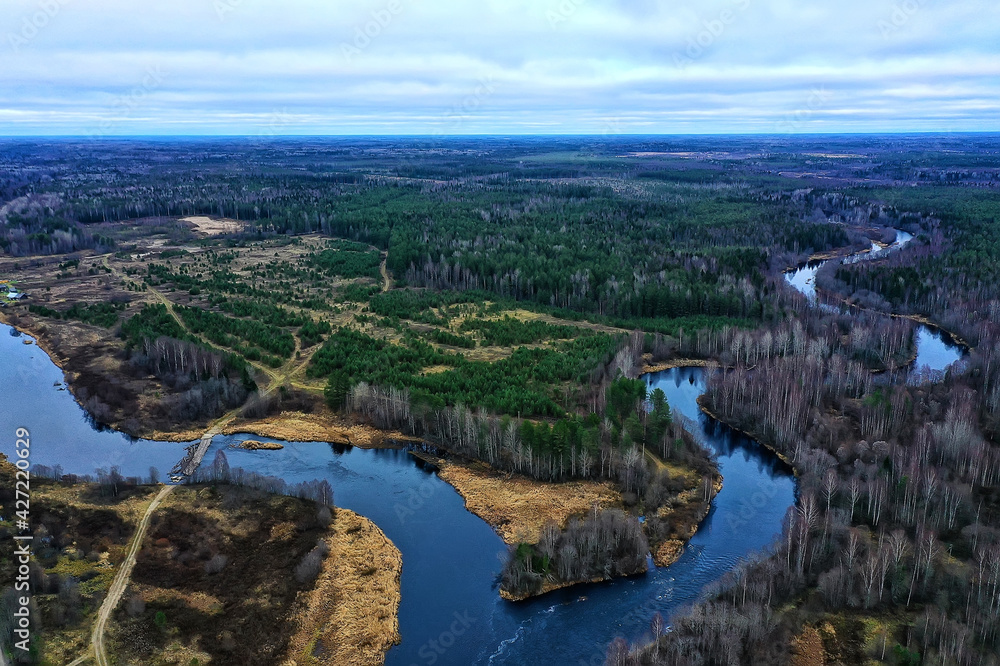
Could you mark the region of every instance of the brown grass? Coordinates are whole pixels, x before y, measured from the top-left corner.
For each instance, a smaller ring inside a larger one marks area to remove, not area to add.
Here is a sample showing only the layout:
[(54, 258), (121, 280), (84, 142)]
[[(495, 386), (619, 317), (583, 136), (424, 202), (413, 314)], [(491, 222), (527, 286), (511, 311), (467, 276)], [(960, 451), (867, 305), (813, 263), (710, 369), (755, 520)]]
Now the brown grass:
[(815, 627), (805, 626), (801, 634), (792, 639), (791, 647), (792, 651), (791, 666), (822, 666), (826, 663), (823, 644), (819, 631)]
[(643, 354), (643, 366), (641, 370), (641, 374), (650, 374), (676, 368), (693, 367), (699, 367), (712, 368), (719, 367), (718, 363), (714, 361), (695, 359), (674, 359), (669, 361), (654, 363), (650, 354)]
[(239, 448), (250, 450), (281, 450), (285, 447), (281, 444), (270, 442), (263, 442), (252, 440), (243, 441), (239, 446)]
[(298, 612), (295, 619), (299, 627), (291, 642), (283, 666), (330, 665), (373, 666), (383, 664), (386, 651), (400, 640), (398, 629), (398, 613), (402, 559), (398, 550), (372, 522), (350, 511), (338, 509), (328, 542), (330, 553), (313, 590), (300, 596)]
[[(50, 611), (61, 603), (58, 594), (34, 592), (33, 598), (42, 614), (41, 628), (37, 630), (45, 663), (66, 664), (87, 651), (96, 608), (106, 593), (122, 560), (126, 545), (151, 498), (154, 488), (144, 487), (126, 490), (118, 498), (102, 497), (94, 484), (65, 484), (42, 479), (31, 479), (31, 515), (33, 527), (45, 526), (52, 538), (49, 547), (35, 549), (45, 554), (35, 557), (47, 575), (57, 575), (64, 579), (72, 575), (79, 580), (82, 600), (78, 615), (64, 623), (53, 621)], [(0, 453), (0, 515), (11, 518), (15, 507), (14, 497), (16, 469)], [(0, 539), (0, 580), (14, 580), (13, 538)], [(13, 530), (13, 523), (7, 522), (2, 529)]]
[(369, 426), (352, 424), (325, 411), (317, 414), (306, 414), (295, 412), (284, 412), (278, 415), (259, 420), (238, 420), (226, 426), (222, 431), (224, 435), (239, 434), (248, 434), (287, 441), (314, 441), (353, 445), (363, 448), (394, 448), (393, 440), (408, 441), (414, 439), (399, 432), (380, 431)]
[[(312, 502), (230, 486), (183, 486), (172, 493), (157, 511), (138, 557), (126, 601), (140, 597), (146, 606), (131, 612), (127, 601), (116, 609), (109, 632), (117, 663), (188, 666), (194, 658), (203, 664), (380, 664), (388, 647), (398, 640), (399, 580), (402, 562), (398, 551), (371, 522), (346, 510), (337, 510), (330, 527), (324, 527)], [(296, 567), (320, 539), (330, 547), (317, 580), (303, 581), (295, 575)], [(154, 622), (157, 612), (166, 616), (163, 630)], [(222, 563), (212, 571), (207, 567), (221, 555)]]
[[(674, 523), (671, 538), (665, 540), (657, 546), (652, 554), (656, 567), (667, 567), (677, 562), (683, 554), (686, 545), (694, 535), (711, 509), (711, 502), (705, 502), (699, 478), (689, 469), (688, 481), (692, 481), (692, 487), (678, 495), (676, 500), (671, 507), (662, 507), (657, 511), (658, 516), (665, 518), (673, 518)], [(712, 491), (712, 499), (722, 489), (723, 481), (722, 476), (716, 476)], [(680, 469), (672, 466), (671, 469)]]
[(496, 472), (484, 464), (478, 463), (470, 466), (438, 461), (441, 468), (440, 477), (456, 488), (465, 500), (466, 508), (490, 524), (506, 543), (537, 542), (546, 523), (553, 521), (563, 528), (570, 517), (583, 514), (592, 509), (595, 503), (602, 508), (622, 507), (621, 493), (610, 484), (587, 481), (576, 481), (564, 483), (544, 483), (518, 476), (512, 476)]

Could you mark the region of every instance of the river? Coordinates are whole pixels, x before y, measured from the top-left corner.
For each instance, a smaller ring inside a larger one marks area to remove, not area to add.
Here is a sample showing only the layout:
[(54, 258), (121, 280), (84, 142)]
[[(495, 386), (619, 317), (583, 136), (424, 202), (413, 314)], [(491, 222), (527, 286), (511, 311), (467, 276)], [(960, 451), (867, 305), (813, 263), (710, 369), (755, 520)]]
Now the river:
[[(699, 598), (706, 585), (716, 581), (742, 559), (768, 548), (780, 532), (784, 515), (795, 500), (795, 483), (790, 470), (767, 450), (700, 413), (695, 399), (704, 392), (704, 370), (697, 368), (667, 370), (645, 378), (651, 387), (663, 388), (674, 412), (690, 420), (692, 429), (717, 455), (725, 481), (710, 513), (676, 565), (652, 569), (644, 576), (558, 591), (517, 605), (499, 599), (496, 585), (505, 546), (486, 523), (466, 510), (460, 495), (420, 461), (401, 450), (366, 450), (323, 443), (288, 443), (279, 451), (249, 451), (232, 447), (247, 436), (216, 437), (206, 460), (211, 461), (215, 450), (225, 450), (231, 466), (280, 477), (289, 482), (325, 478), (333, 485), (337, 504), (373, 519), (403, 554), (402, 599), (399, 614), (402, 643), (387, 654), (389, 666), (420, 664), (601, 664), (607, 643), (620, 634), (633, 641), (644, 638), (654, 612), (669, 617)], [(97, 468), (119, 466), (125, 475), (147, 475), (153, 465), (164, 475), (184, 454), (184, 444), (133, 440), (117, 432), (97, 429), (63, 384), (63, 374), (41, 349), (9, 327), (1, 326), (0, 339), (0, 421), (11, 430), (0, 439), (0, 452), (13, 454), (13, 428), (26, 426), (32, 433), (32, 464), (62, 467), (64, 473), (93, 474)]]
[[(834, 260), (846, 264), (876, 260), (907, 245), (915, 238), (910, 234), (901, 230), (895, 230), (896, 238), (892, 244), (884, 248), (873, 242), (869, 252), (860, 253), (839, 259), (821, 260), (808, 262), (785, 274), (786, 282), (806, 297), (810, 303), (832, 313), (841, 311), (841, 306), (820, 301), (816, 288), (816, 275), (821, 268)], [(962, 359), (965, 354), (963, 348), (954, 341), (950, 335), (922, 324), (917, 324), (915, 334), (916, 357), (910, 369), (909, 378), (925, 378), (928, 372), (941, 373), (951, 365)]]

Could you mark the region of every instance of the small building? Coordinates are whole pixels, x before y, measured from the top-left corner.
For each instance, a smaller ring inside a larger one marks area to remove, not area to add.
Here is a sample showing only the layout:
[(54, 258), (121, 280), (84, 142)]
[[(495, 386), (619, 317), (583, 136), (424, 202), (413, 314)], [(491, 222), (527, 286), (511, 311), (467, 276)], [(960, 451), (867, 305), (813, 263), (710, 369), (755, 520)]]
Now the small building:
[(21, 301), (28, 297), (26, 294), (14, 291), (8, 291), (7, 295), (7, 299), (11, 301)]

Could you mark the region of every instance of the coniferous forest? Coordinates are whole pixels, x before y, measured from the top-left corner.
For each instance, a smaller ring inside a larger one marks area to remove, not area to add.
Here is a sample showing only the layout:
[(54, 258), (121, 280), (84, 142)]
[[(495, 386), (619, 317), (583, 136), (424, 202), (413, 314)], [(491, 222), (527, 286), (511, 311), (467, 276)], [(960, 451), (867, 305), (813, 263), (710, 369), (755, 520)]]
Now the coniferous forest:
[[(0, 278), (13, 280), (28, 296), (0, 310), (5, 321), (36, 333), (64, 359), (76, 397), (96, 421), (139, 437), (162, 431), (202, 428), (229, 412), (260, 419), (284, 412), (320, 413), (420, 441), (427, 449), (543, 483), (607, 482), (622, 496), (621, 505), (545, 526), (538, 541), (512, 544), (498, 585), (515, 599), (550, 585), (643, 573), (647, 555), (677, 536), (677, 522), (663, 516), (687, 490), (692, 516), (708, 514), (719, 474), (692, 421), (676, 418), (663, 392), (648, 389), (642, 375), (673, 366), (705, 366), (708, 384), (699, 406), (720, 422), (747, 434), (778, 455), (796, 474), (796, 498), (774, 543), (706, 587), (698, 603), (669, 618), (654, 616), (643, 640), (619, 638), (606, 649), (608, 665), (806, 663), (818, 651), (834, 663), (1000, 665), (1000, 140), (989, 136), (872, 137), (520, 138), (0, 141)], [(929, 369), (918, 367), (930, 335), (957, 354), (955, 362)], [(816, 267), (814, 292), (804, 294), (789, 271)], [(0, 642), (11, 624), (0, 614)]]

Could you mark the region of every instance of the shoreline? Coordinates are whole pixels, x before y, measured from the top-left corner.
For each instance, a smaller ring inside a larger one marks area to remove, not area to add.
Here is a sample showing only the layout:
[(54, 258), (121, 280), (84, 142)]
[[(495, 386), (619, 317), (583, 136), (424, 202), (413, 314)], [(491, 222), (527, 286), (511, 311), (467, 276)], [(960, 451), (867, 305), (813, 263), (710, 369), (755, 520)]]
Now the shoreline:
[[(653, 560), (656, 567), (661, 568), (673, 565), (681, 558), (687, 545), (698, 531), (712, 509), (713, 502), (724, 486), (724, 476), (717, 472), (713, 485), (712, 495), (706, 503), (704, 509), (699, 512), (693, 523), (686, 525), (686, 529), (682, 531), (680, 539), (669, 539), (661, 543), (653, 555)], [(693, 502), (702, 503), (697, 497), (699, 489), (692, 489), (685, 492), (691, 495), (687, 503)]]
[(505, 590), (501, 589), (499, 595), (506, 601), (513, 603), (517, 603), (535, 599), (555, 591), (581, 585), (586, 585), (597, 584), (619, 580), (625, 580), (645, 576), (649, 571), (648, 567), (640, 571), (621, 576), (606, 576), (568, 582), (564, 581), (557, 582), (551, 581), (545, 581), (539, 591), (525, 595), (514, 595)]
[[(931, 320), (928, 316), (919, 314), (904, 314), (892, 312), (884, 312), (865, 307), (852, 302), (840, 294), (822, 288), (817, 284), (815, 288), (817, 296), (821, 293), (849, 307), (864, 311), (873, 312), (894, 318), (908, 319), (915, 322), (936, 330), (948, 336), (967, 353), (972, 351), (976, 348), (958, 335)], [(793, 273), (817, 261), (827, 261), (855, 256), (860, 256), (871, 253), (871, 248), (865, 249), (855, 252), (851, 252), (845, 248), (811, 255), (805, 262), (784, 269), (781, 274), (788, 274)], [(883, 249), (892, 246), (879, 241), (873, 241)]]
[(891, 312), (885, 312), (865, 307), (851, 301), (842, 295), (817, 286), (816, 290), (817, 294), (821, 293), (833, 299), (850, 308), (882, 315), (898, 319), (907, 319), (935, 330), (950, 337), (956, 345), (962, 348), (967, 353), (973, 351), (975, 347), (958, 335), (930, 319), (926, 315), (916, 314), (906, 314)]
[(710, 368), (719, 368), (724, 367), (718, 361), (701, 359), (676, 359), (657, 363), (644, 363), (639, 373), (639, 377), (672, 369), (693, 367)]
[[(621, 493), (607, 482), (576, 480), (564, 483), (551, 483), (500, 473), (481, 462), (410, 453), (440, 467), (439, 476), (463, 498), (466, 510), (485, 521), (507, 545), (526, 541), (537, 542), (542, 527), (551, 520), (563, 529), (571, 517), (584, 514), (596, 504), (602, 508), (622, 508)], [(324, 442), (367, 449), (403, 449), (402, 442), (420, 443), (424, 440), (395, 431), (384, 431), (332, 415), (324, 408), (318, 413), (286, 412), (257, 419), (234, 418), (232, 412), (204, 425), (169, 431), (155, 431), (141, 439), (188, 444), (200, 440), (213, 423), (219, 424), (219, 435), (243, 434), (288, 442)], [(721, 477), (705, 509), (699, 511), (693, 524), (686, 524), (679, 530), (684, 537), (671, 539), (659, 544), (652, 555), (656, 567), (667, 566), (677, 561), (711, 509), (712, 501), (721, 484)], [(4, 316), (0, 321), (31, 337), (61, 371), (65, 382), (78, 405), (84, 409), (72, 389), (72, 381), (63, 365), (68, 361), (44, 343), (40, 335), (8, 321)], [(648, 364), (642, 368), (642, 375), (678, 367), (720, 367), (716, 361), (695, 359), (677, 359), (660, 364)], [(522, 599), (581, 584), (599, 582), (621, 577), (604, 577), (593, 580), (566, 582), (546, 582), (540, 591)], [(501, 593), (502, 598), (514, 601), (513, 595)], [(122, 432), (119, 424), (109, 424), (112, 429)], [(646, 571), (638, 571), (625, 577), (642, 575)], [(697, 495), (697, 490), (682, 492)], [(508, 486), (503, 493), (499, 486)]]
[(325, 540), (330, 549), (314, 588), (299, 595), (295, 617), (298, 628), (290, 640), (282, 666), (355, 664), (359, 666), (382, 666), (390, 648), (400, 643), (399, 622), (399, 609), (401, 597), (402, 554), (373, 521), (347, 509), (337, 508), (330, 534)]
[(621, 492), (608, 481), (574, 480), (560, 483), (539, 481), (520, 475), (500, 472), (481, 462), (462, 462), (421, 453), (410, 452), (414, 456), (439, 467), (438, 476), (455, 489), (463, 499), (466, 510), (484, 520), (509, 547), (524, 542), (537, 543), (546, 524), (552, 520), (562, 530), (570, 519), (593, 510), (595, 504), (601, 509), (623, 508)]
[[(872, 253), (872, 249), (869, 247), (853, 251), (849, 248), (840, 248), (812, 254), (805, 260), (795, 265), (782, 270), (782, 274), (786, 274), (793, 273), (815, 262), (827, 261), (846, 258), (852, 256), (858, 256)], [(883, 249), (890, 246), (880, 241), (873, 241)]]
[(703, 413), (734, 431), (742, 434), (751, 439), (769, 451), (787, 465), (791, 468), (796, 478), (799, 478), (799, 472), (791, 460), (787, 455), (780, 452), (772, 445), (764, 440), (761, 436), (733, 425), (706, 406), (705, 393), (697, 398), (699, 407)]

